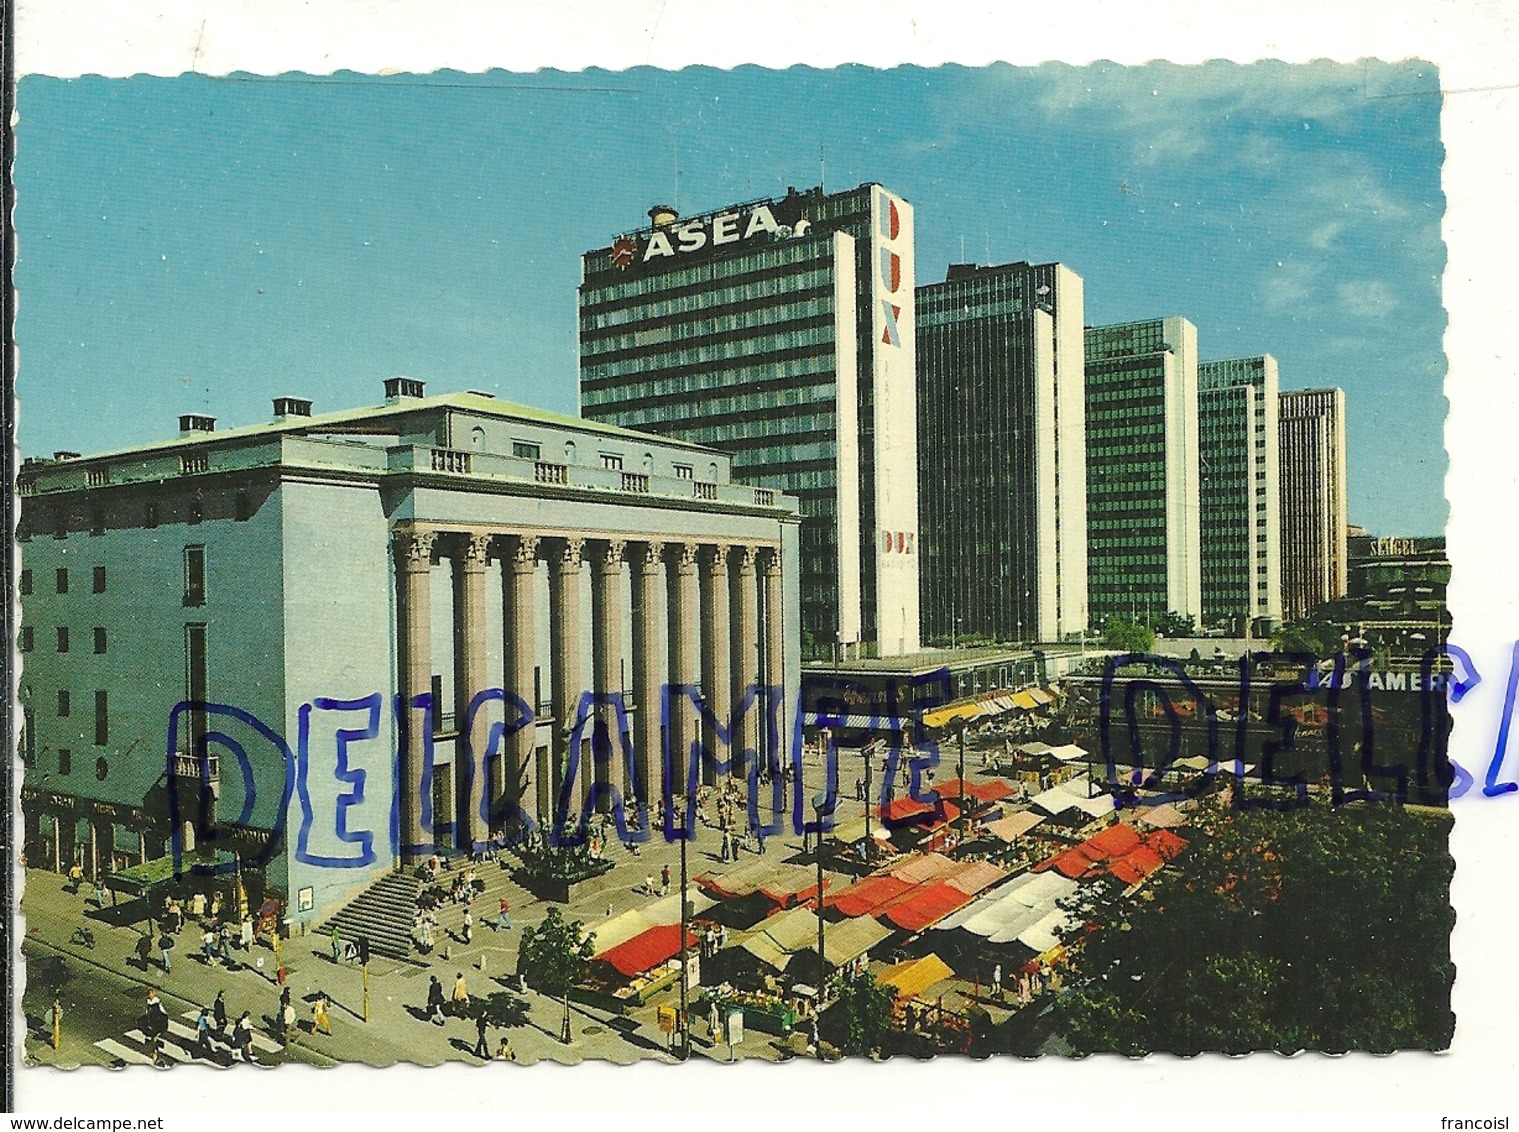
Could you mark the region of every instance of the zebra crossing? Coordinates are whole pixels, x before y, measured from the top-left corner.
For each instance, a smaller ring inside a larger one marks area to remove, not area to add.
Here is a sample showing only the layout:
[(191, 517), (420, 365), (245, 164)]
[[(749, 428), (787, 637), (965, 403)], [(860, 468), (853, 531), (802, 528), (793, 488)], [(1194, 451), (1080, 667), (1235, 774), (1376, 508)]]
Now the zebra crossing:
[[(200, 1064), (222, 1067), (240, 1060), (224, 1039), (213, 1046), (211, 1058), (201, 1053), (194, 1026), (180, 1020), (169, 1019), (168, 1029), (160, 1043), (160, 1064)], [(116, 1061), (128, 1065), (152, 1065), (151, 1042), (141, 1027), (124, 1032), (122, 1041), (108, 1036), (93, 1044)], [(252, 1047), (258, 1052), (268, 1054), (283, 1053), (285, 1045), (255, 1028), (252, 1032)], [(200, 1011), (192, 1009), (182, 1013), (181, 1018), (194, 1022)]]

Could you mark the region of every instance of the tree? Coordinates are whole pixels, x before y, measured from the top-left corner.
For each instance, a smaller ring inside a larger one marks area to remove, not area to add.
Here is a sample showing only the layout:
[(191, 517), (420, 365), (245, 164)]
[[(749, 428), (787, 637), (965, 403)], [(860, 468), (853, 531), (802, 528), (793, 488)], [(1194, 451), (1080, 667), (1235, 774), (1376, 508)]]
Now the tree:
[(1449, 939), (1454, 920), (1447, 893), (1454, 867), (1447, 851), (1450, 817), (1381, 804), (1341, 807), (1232, 811), (1202, 819), (1210, 828), (1139, 897), (1091, 913), (1099, 926), (1080, 944), (1055, 1027), (1078, 1052), (1173, 1053), (1323, 1050), (1445, 1049), (1453, 1033)]
[(1273, 636), (1273, 648), (1279, 652), (1304, 653), (1312, 655), (1316, 660), (1327, 660), (1338, 654), (1343, 646), (1343, 635), (1339, 625), (1317, 618), (1303, 618), (1283, 624)]
[(848, 1056), (867, 1056), (879, 1050), (887, 1033), (891, 1030), (896, 994), (891, 987), (878, 983), (873, 974), (867, 971), (858, 977), (844, 982), (838, 997), (825, 1016), (840, 1015), (837, 1026), (841, 1050)]
[(491, 994), (484, 999), (481, 1008), (490, 1024), (503, 1029), (517, 1028), (526, 1025), (529, 1019), (529, 1008), (526, 1000), (519, 996), (506, 991), (502, 991)]
[(518, 969), (540, 992), (563, 1000), (562, 1042), (568, 1045), (571, 1039), (569, 999), (569, 991), (583, 977), (585, 969), (593, 955), (594, 933), (584, 933), (580, 921), (566, 922), (558, 906), (550, 905), (545, 919), (536, 927), (524, 928), (519, 946)]
[(1152, 649), (1154, 642), (1154, 633), (1149, 627), (1134, 619), (1112, 616), (1105, 621), (1103, 632), (1103, 644), (1105, 648), (1132, 653), (1147, 653)]
[(1167, 638), (1176, 638), (1191, 637), (1196, 635), (1195, 620), (1192, 615), (1183, 615), (1173, 611), (1169, 611), (1157, 618), (1153, 627), (1157, 633)]

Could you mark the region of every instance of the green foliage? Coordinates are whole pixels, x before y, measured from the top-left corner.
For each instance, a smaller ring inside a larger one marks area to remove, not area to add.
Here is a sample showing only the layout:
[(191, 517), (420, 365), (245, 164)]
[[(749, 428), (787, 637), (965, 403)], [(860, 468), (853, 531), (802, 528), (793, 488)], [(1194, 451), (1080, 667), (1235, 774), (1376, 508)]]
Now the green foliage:
[(547, 882), (574, 883), (604, 875), (614, 867), (614, 861), (605, 857), (592, 857), (583, 843), (575, 846), (549, 846), (533, 851), (524, 850), (521, 854), (523, 865), (517, 872), (517, 879), (526, 887), (532, 888), (537, 883)]
[[(847, 1056), (866, 1056), (880, 1049), (884, 1039), (891, 1027), (895, 998), (892, 988), (878, 983), (873, 975), (867, 971), (856, 979), (843, 981), (840, 994), (825, 1016), (836, 1028), (841, 1049)], [(833, 1017), (836, 1013), (842, 1016), (842, 1025)]]
[(1103, 646), (1108, 649), (1137, 653), (1147, 653), (1152, 649), (1154, 642), (1154, 633), (1150, 628), (1137, 620), (1115, 616), (1107, 618), (1103, 631)]
[(593, 955), (594, 933), (585, 933), (579, 921), (567, 922), (558, 906), (550, 905), (544, 920), (537, 927), (524, 927), (519, 945), (518, 968), (535, 988), (552, 997), (563, 997), (582, 977)]
[(1308, 653), (1320, 661), (1334, 657), (1343, 647), (1343, 633), (1339, 625), (1321, 619), (1305, 618), (1283, 624), (1273, 636), (1273, 646), (1277, 652)]
[(1174, 611), (1169, 611), (1155, 619), (1153, 627), (1155, 632), (1168, 638), (1192, 637), (1196, 635), (1195, 621), (1192, 615), (1182, 615)]
[(1093, 915), (1102, 926), (1077, 950), (1075, 970), (1057, 1007), (1056, 1029), (1077, 1051), (1125, 1053), (1275, 1050), (1283, 1052), (1446, 1048), (1453, 1033), (1449, 939), (1454, 920), (1447, 893), (1454, 867), (1447, 851), (1449, 816), (1386, 806), (1231, 812), (1213, 817), (1212, 837), (1198, 837), (1185, 855), (1144, 896)]

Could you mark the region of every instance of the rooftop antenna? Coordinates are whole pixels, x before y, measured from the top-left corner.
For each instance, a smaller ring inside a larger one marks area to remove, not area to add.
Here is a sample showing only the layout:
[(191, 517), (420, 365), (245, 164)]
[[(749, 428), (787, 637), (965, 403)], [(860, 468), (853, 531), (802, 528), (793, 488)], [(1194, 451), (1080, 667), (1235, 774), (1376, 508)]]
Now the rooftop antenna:
[(985, 246), (984, 250), (985, 258), (985, 263), (987, 266), (991, 266), (992, 262), (989, 249), (989, 230), (985, 234)]
[(678, 136), (672, 139), (673, 154), (674, 176), (673, 208), (678, 212), (682, 206), (679, 198), (681, 172), (679, 162), (679, 153)]
[(820, 140), (819, 147), (820, 172), (819, 187), (823, 188), (826, 182), (826, 168), (825, 143)]
[(960, 262), (964, 263), (966, 260), (965, 243), (965, 239), (962, 233), (960, 237)]

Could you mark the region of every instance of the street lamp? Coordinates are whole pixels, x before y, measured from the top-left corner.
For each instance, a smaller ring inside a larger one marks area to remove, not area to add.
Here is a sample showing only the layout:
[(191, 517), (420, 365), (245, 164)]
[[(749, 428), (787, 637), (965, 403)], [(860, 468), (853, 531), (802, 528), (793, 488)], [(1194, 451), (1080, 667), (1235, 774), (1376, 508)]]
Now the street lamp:
[(678, 1021), (680, 1034), (681, 1060), (688, 1061), (690, 1053), (690, 1035), (688, 1011), (689, 978), (687, 964), (687, 944), (689, 928), (687, 890), (688, 881), (687, 864), (687, 809), (690, 797), (683, 795), (681, 801), (679, 839), (680, 926), (679, 943), (679, 995), (680, 1011)]
[(966, 726), (963, 720), (958, 730), (958, 766), (959, 812), (957, 816), (961, 839), (963, 842), (965, 827), (965, 736)]
[[(812, 805), (816, 815), (818, 827), (815, 841), (817, 885), (816, 893), (817, 949), (819, 964), (817, 995), (815, 1009), (820, 1013), (823, 1003), (823, 996), (826, 979), (826, 966), (823, 909), (823, 877), (822, 826), (824, 818), (831, 809), (826, 788), (813, 796)], [(817, 1058), (823, 1060), (822, 1042), (820, 1036), (817, 1045)]]

